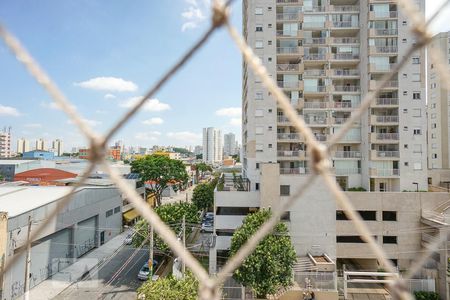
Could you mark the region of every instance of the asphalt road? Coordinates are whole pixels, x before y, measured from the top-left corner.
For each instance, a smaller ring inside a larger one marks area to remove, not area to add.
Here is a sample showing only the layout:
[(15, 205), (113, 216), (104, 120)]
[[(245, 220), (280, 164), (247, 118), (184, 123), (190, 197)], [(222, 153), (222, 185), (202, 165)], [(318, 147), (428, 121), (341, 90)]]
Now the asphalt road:
[(131, 258), (135, 250), (132, 246), (125, 245), (112, 259), (106, 262), (95, 272), (91, 271), (92, 276), (76, 283), (71, 286), (53, 299), (61, 300), (64, 299), (79, 299), (88, 300), (95, 299), (136, 300), (136, 290), (143, 282), (137, 279), (137, 275), (141, 267), (148, 259), (148, 249), (142, 249), (136, 252), (135, 256)]

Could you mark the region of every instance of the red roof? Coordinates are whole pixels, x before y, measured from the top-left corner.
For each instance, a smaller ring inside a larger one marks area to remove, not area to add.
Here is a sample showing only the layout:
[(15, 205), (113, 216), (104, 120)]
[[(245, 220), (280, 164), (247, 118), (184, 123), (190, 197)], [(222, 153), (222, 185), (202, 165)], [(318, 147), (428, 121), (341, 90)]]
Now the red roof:
[(42, 168), (38, 169), (35, 169), (15, 174), (14, 181), (25, 181), (38, 183), (39, 182), (47, 182), (64, 179), (72, 178), (76, 178), (78, 175), (74, 173), (52, 168)]

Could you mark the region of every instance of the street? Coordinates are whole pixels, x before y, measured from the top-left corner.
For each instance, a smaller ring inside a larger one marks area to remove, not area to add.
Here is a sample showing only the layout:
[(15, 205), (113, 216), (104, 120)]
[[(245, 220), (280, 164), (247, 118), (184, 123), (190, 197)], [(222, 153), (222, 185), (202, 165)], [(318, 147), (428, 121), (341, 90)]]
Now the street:
[[(148, 249), (142, 249), (136, 252), (135, 256), (131, 258), (135, 250), (132, 246), (124, 245), (122, 249), (118, 252), (108, 261), (103, 264), (96, 272), (92, 270), (93, 275), (89, 278), (75, 283), (53, 299), (81, 299), (85, 300), (92, 299), (120, 299), (127, 300), (136, 299), (136, 291), (143, 282), (137, 279), (137, 275), (141, 267), (148, 260)], [(125, 263), (129, 260), (128, 264)]]

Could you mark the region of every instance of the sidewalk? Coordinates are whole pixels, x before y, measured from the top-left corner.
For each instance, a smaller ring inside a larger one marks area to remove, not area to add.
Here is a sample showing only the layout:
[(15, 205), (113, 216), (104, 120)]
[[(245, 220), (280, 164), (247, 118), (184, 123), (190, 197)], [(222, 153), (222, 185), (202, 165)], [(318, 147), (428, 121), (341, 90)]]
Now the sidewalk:
[(71, 285), (81, 279), (85, 274), (104, 262), (116, 252), (120, 250), (123, 245), (124, 240), (128, 232), (126, 231), (115, 237), (105, 244), (95, 249), (88, 253), (71, 265), (36, 286), (30, 290), (30, 299), (37, 300), (47, 300), (53, 298), (62, 292)]
[(186, 202), (186, 193), (188, 196), (187, 195), (188, 202), (191, 202), (192, 197), (194, 188), (197, 186), (195, 185), (186, 189), (185, 191), (179, 192), (180, 193), (170, 197), (162, 197), (162, 204), (176, 203), (181, 202)]

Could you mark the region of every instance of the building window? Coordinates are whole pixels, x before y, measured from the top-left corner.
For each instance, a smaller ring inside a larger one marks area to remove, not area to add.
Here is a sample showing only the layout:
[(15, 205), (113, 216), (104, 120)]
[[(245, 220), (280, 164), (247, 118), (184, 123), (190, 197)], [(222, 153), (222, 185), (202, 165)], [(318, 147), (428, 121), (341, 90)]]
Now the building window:
[(268, 11), (272, 11), (272, 7), (268, 7)]
[(397, 212), (395, 211), (383, 211), (382, 213), (382, 217), (383, 221), (397, 221)]
[(259, 183), (255, 183), (255, 190), (259, 190), (260, 186), (260, 184)]
[[(363, 220), (368, 221), (376, 221), (376, 211), (358, 211), (358, 212)], [(344, 211), (340, 210), (337, 210), (336, 213), (336, 220), (348, 220), (347, 216), (345, 215)]]
[(263, 126), (256, 126), (255, 129), (255, 134), (258, 135), (263, 135), (264, 133)]
[(256, 27), (255, 31), (258, 32), (262, 32), (263, 30), (263, 25), (259, 24), (257, 24)]
[(290, 212), (288, 211), (286, 212), (285, 212), (281, 215), (280, 219), (283, 221), (290, 221)]
[(402, 41), (403, 43), (407, 43), (407, 39), (405, 38), (403, 38)]
[(402, 21), (402, 25), (405, 26), (407, 25), (407, 21)]
[(272, 46), (272, 41), (270, 39), (268, 42), (269, 47), (271, 44)]
[(259, 169), (260, 165), (260, 163), (256, 163), (256, 169)]
[(408, 92), (407, 91), (403, 91), (403, 95), (406, 96), (408, 95)]
[(412, 64), (420, 64), (420, 58), (418, 57), (413, 57), (412, 60)]
[(416, 127), (413, 131), (413, 134), (416, 135), (421, 135), (422, 133), (421, 134), (421, 129), (417, 128)]
[(272, 28), (272, 24), (268, 24), (268, 28)]
[(271, 62), (272, 62), (272, 57), (268, 57), (268, 61)]
[(113, 209), (106, 211), (106, 217), (109, 217), (113, 215)]
[(255, 15), (263, 15), (263, 8), (261, 7), (256, 7), (255, 10)]
[(272, 126), (268, 126), (268, 131), (272, 131)]
[(263, 92), (261, 91), (257, 91), (255, 94), (255, 100), (263, 100)]
[(397, 244), (397, 236), (383, 236), (383, 244)]
[(404, 162), (404, 166), (408, 167), (409, 166), (409, 162)]
[(433, 159), (437, 159), (437, 154), (435, 153), (433, 153), (432, 156)]
[(121, 212), (120, 211), (120, 206), (116, 207), (114, 209), (114, 214)]
[(268, 148), (272, 148), (272, 144), (268, 144)]
[(280, 185), (280, 195), (283, 196), (289, 196), (290, 194), (290, 185)]
[(365, 243), (361, 238), (360, 236), (336, 236), (336, 242), (339, 243)]
[(421, 98), (421, 93), (419, 92), (413, 92), (413, 100), (420, 100)]
[(262, 49), (263, 47), (263, 40), (256, 40), (255, 43), (255, 48), (258, 49)]
[(408, 149), (408, 144), (404, 144), (404, 149)]
[(437, 128), (437, 124), (436, 123), (432, 123), (431, 126), (432, 130), (433, 129)]
[(263, 152), (263, 144), (256, 144), (256, 152)]
[(265, 112), (261, 109), (256, 109), (255, 112), (255, 117), (263, 117), (264, 113)]
[(272, 109), (268, 109), (268, 113), (272, 113)]

